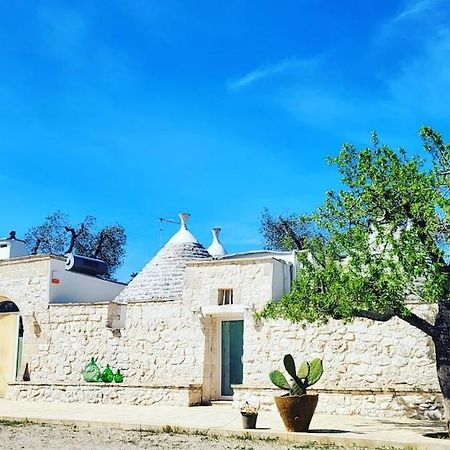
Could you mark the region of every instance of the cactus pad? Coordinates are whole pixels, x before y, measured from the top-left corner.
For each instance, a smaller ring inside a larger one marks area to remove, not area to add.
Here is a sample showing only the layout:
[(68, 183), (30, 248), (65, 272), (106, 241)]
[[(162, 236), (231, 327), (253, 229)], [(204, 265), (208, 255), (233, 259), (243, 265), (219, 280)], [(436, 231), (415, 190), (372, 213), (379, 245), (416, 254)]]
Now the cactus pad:
[(291, 388), (288, 382), (285, 377), (280, 371), (276, 370), (273, 370), (269, 375), (271, 382), (281, 389), (290, 390)]

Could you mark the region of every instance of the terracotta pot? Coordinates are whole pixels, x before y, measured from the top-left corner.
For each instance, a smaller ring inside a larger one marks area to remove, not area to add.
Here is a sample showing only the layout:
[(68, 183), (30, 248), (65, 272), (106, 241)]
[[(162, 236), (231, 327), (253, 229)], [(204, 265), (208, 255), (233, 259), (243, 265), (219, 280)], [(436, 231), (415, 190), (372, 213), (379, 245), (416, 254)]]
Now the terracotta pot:
[(287, 431), (297, 432), (308, 431), (309, 427), (311, 421), (318, 402), (318, 394), (307, 394), (299, 396), (291, 396), (287, 395), (274, 398), (276, 405)]
[(256, 423), (258, 415), (256, 414), (254, 414), (250, 415), (241, 413), (242, 417), (243, 428), (246, 429), (255, 429), (256, 427)]

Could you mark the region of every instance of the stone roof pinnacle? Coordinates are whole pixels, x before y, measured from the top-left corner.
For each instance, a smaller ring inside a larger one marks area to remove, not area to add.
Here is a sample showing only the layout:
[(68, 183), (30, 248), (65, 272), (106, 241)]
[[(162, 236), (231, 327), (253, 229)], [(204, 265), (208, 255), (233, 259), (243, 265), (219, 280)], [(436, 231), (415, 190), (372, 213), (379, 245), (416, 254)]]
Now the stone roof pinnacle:
[(213, 240), (211, 244), (207, 249), (209, 254), (214, 257), (221, 257), (226, 255), (227, 253), (220, 241), (219, 239), (219, 235), (221, 231), (221, 228), (216, 227), (211, 229)]
[(179, 213), (180, 223), (180, 228), (178, 232), (168, 241), (166, 245), (168, 244), (181, 243), (198, 243), (197, 239), (193, 235), (187, 228), (187, 221), (191, 215), (188, 213)]

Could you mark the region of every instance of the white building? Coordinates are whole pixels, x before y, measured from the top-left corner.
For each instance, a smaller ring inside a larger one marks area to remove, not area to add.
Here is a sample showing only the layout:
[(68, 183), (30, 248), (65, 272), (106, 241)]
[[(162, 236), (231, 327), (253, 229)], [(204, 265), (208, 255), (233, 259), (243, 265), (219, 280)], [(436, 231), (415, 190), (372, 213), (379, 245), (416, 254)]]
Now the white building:
[[(200, 244), (186, 226), (187, 215), (181, 215), (181, 228), (130, 283), (113, 297), (85, 296), (86, 291), (69, 290), (64, 297), (52, 297), (51, 282), (60, 261), (57, 257), (30, 257), (0, 261), (0, 295), (17, 306), (18, 311), (4, 313), (4, 317), (13, 315), (23, 317), (23, 351), (21, 356), (12, 349), (12, 342), (16, 342), (18, 333), (10, 331), (7, 347), (17, 369), (4, 391), (8, 398), (142, 404), (159, 403), (189, 405), (229, 398), (238, 403), (249, 393), (260, 396), (264, 407), (272, 407), (272, 396), (278, 392), (270, 384), (268, 373), (275, 368), (281, 368), (283, 355), (291, 352), (296, 359), (309, 359), (318, 356), (324, 359), (325, 373), (314, 389), (321, 393), (317, 411), (346, 414), (353, 413), (384, 416), (438, 417), (442, 414), (431, 341), (417, 330), (394, 319), (386, 323), (376, 323), (361, 319), (346, 325), (332, 320), (328, 325), (293, 325), (284, 321), (257, 321), (253, 314), (271, 299), (277, 299), (289, 290), (297, 266), (294, 253), (261, 251), (226, 256), (216, 230), (210, 248), (215, 258)], [(121, 369), (126, 378), (124, 384), (83, 383), (81, 371), (92, 356), (98, 358), (99, 364)], [(25, 364), (29, 367), (30, 381), (22, 381)], [(433, 315), (431, 307), (421, 307), (420, 314)], [(76, 283), (82, 286), (86, 278)]]

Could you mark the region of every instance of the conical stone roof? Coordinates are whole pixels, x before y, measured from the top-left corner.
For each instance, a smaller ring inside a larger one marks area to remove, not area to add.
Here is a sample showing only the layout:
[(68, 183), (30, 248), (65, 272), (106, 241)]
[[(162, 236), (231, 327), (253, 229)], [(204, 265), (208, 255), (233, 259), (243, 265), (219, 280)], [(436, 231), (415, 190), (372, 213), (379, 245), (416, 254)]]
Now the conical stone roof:
[(183, 285), (186, 263), (190, 260), (211, 257), (207, 250), (203, 247), (187, 229), (186, 222), (189, 216), (188, 214), (180, 214), (181, 224), (180, 229), (169, 241), (116, 298), (116, 301), (132, 302), (139, 301), (173, 300), (182, 298)]

